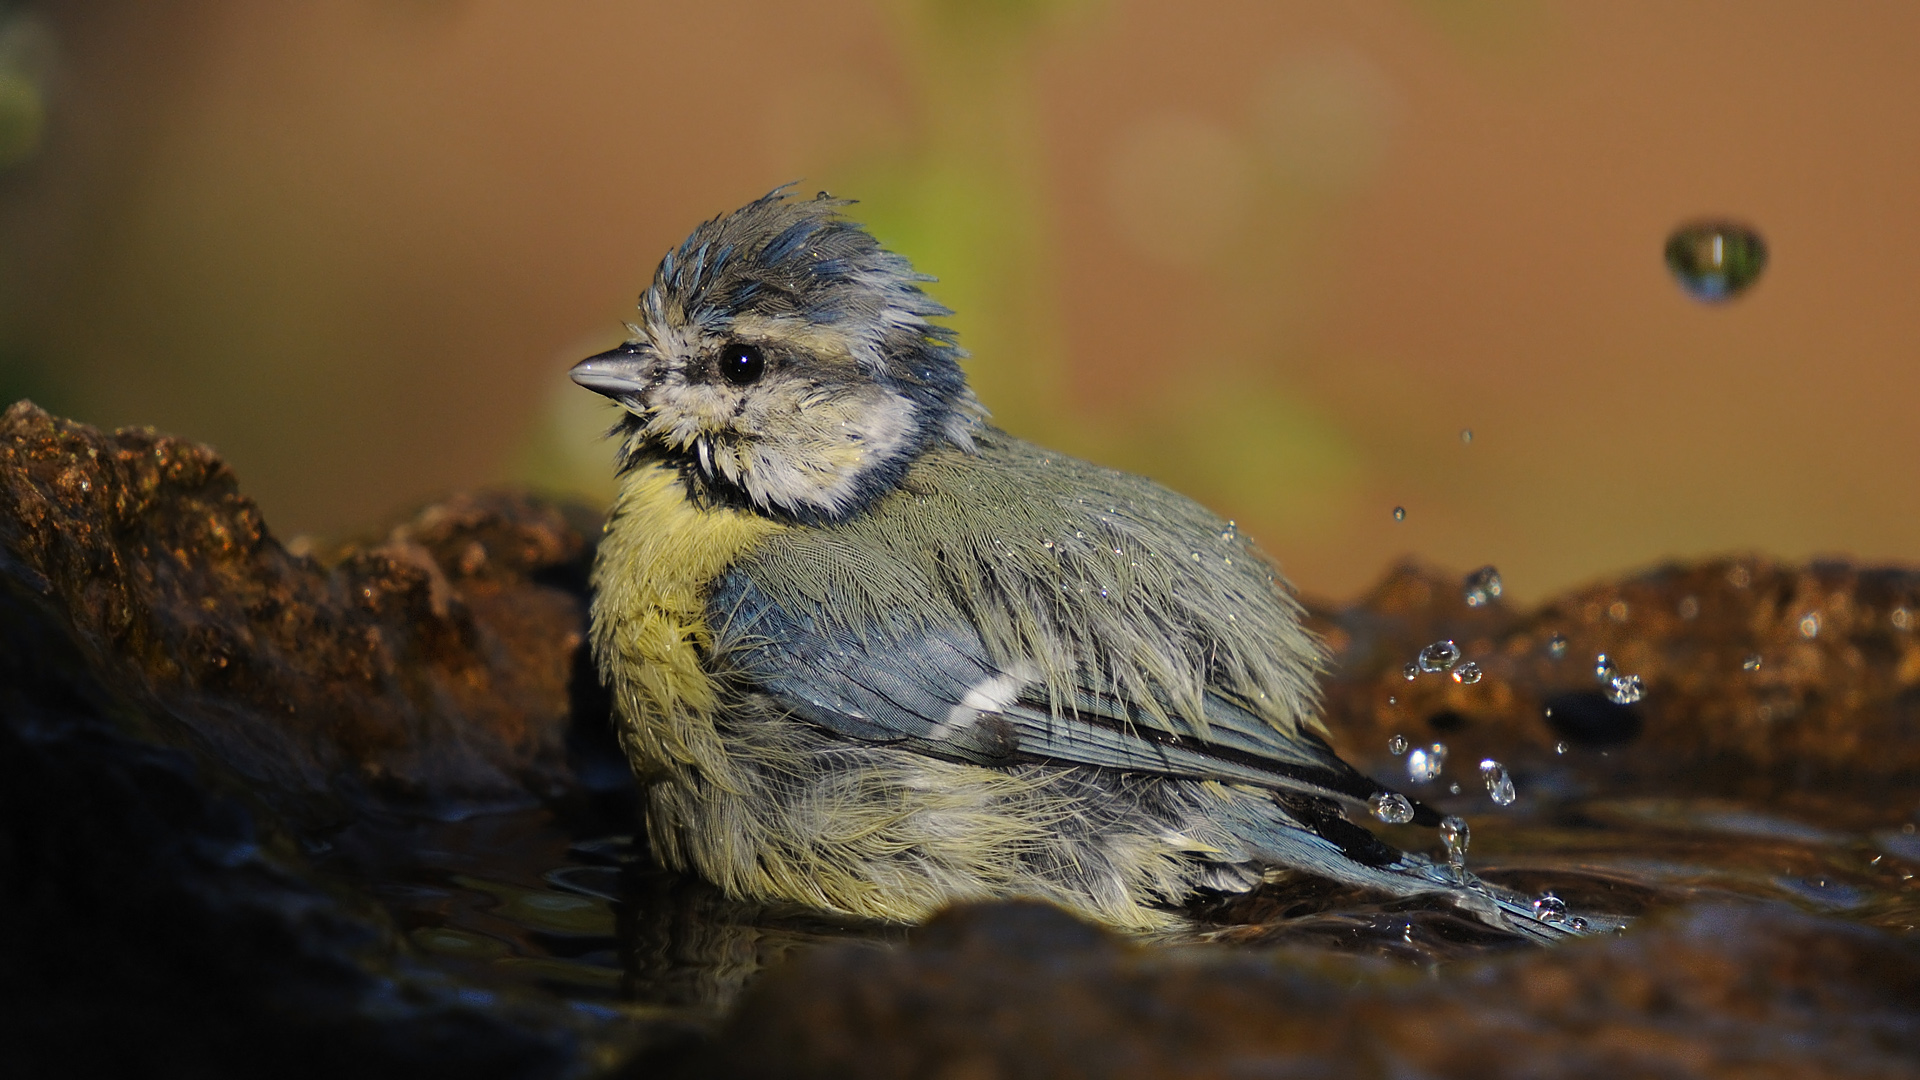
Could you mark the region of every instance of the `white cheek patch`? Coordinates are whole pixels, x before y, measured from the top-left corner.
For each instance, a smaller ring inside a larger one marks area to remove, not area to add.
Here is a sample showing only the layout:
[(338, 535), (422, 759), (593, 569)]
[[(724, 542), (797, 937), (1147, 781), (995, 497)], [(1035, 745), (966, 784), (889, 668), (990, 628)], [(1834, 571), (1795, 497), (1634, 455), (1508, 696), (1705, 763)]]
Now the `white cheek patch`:
[(862, 394), (845, 394), (762, 416), (753, 467), (740, 478), (751, 497), (761, 504), (837, 512), (853, 499), (865, 470), (896, 456), (910, 442), (915, 430), (915, 408), (909, 398), (876, 389)]
[(1013, 671), (997, 673), (970, 686), (962, 696), (961, 702), (948, 708), (945, 719), (930, 731), (930, 738), (951, 739), (972, 726), (981, 716), (1003, 712), (1017, 702), (1021, 690), (1035, 681), (1036, 676), (1025, 664)]

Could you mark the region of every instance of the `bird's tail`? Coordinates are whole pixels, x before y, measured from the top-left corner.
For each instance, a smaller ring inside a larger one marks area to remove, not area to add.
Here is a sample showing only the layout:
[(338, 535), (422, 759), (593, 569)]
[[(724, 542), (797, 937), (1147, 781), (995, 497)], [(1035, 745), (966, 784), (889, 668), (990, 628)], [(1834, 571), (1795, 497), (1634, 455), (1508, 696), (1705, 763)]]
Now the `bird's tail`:
[[(1613, 932), (1627, 923), (1620, 917), (1596, 913), (1568, 911), (1558, 900), (1534, 899), (1483, 881), (1474, 875), (1414, 853), (1399, 852), (1383, 844), (1356, 845), (1343, 831), (1324, 828), (1325, 822), (1303, 822), (1273, 802), (1231, 805), (1229, 826), (1256, 859), (1344, 883), (1382, 891), (1397, 896), (1430, 896), (1442, 899), (1487, 925), (1544, 944), (1584, 935)], [(1345, 830), (1373, 839), (1370, 834), (1342, 821)]]

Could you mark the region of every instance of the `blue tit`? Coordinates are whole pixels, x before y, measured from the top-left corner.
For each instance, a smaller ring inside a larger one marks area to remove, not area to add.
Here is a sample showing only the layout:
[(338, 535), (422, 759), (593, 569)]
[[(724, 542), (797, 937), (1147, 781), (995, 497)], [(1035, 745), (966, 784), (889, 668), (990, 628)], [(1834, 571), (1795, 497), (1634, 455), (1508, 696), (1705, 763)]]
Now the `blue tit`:
[[(1392, 794), (1336, 757), (1316, 716), (1321, 650), (1269, 563), (1232, 524), (1154, 482), (1049, 451), (992, 427), (962, 374), (956, 338), (910, 265), (841, 214), (847, 200), (792, 198), (780, 190), (699, 227), (659, 264), (626, 344), (574, 366), (573, 380), (618, 402), (619, 493), (595, 562), (590, 646), (615, 703), (617, 732), (643, 790), (647, 835), (656, 858), (743, 898), (780, 899), (877, 920), (916, 921), (957, 900), (1042, 897), (1114, 927), (1151, 933), (1180, 926), (1182, 904), (1296, 872), (1402, 895), (1440, 893), (1489, 923), (1541, 938), (1558, 932), (1533, 919), (1525, 901), (1388, 846), (1343, 815)], [(1438, 823), (1434, 812), (1414, 803), (1415, 822)]]

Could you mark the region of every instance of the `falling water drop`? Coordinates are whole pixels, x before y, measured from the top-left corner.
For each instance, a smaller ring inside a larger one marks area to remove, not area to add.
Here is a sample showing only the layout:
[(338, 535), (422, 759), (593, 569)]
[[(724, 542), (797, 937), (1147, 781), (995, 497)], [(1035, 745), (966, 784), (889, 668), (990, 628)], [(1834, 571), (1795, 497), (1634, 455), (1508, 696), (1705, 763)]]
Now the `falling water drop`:
[(1595, 656), (1594, 669), (1595, 680), (1604, 684), (1610, 682), (1618, 673), (1616, 666), (1605, 653), (1600, 653)]
[(1750, 672), (1759, 670), (1762, 666), (1763, 661), (1760, 654), (1756, 653), (1747, 656), (1742, 663), (1743, 670)]
[(1637, 703), (1645, 697), (1645, 690), (1641, 677), (1632, 673), (1614, 676), (1608, 683), (1607, 692), (1608, 698), (1617, 704), (1626, 705)]
[(1801, 616), (1798, 622), (1798, 630), (1802, 637), (1811, 640), (1819, 635), (1821, 627), (1820, 615), (1816, 612), (1808, 612)]
[(1761, 274), (1767, 262), (1767, 247), (1760, 235), (1746, 225), (1724, 220), (1702, 220), (1683, 225), (1670, 235), (1665, 246), (1665, 260), (1678, 283), (1695, 299), (1712, 303), (1728, 301), (1749, 288)]
[(1418, 655), (1418, 665), (1421, 671), (1436, 672), (1448, 670), (1460, 659), (1461, 653), (1455, 642), (1449, 639), (1432, 643), (1423, 648)]
[(1466, 856), (1470, 842), (1470, 828), (1465, 820), (1457, 816), (1448, 816), (1442, 820), (1439, 830), (1439, 834), (1445, 848), (1449, 868), (1457, 881), (1465, 870)]
[(1506, 767), (1494, 759), (1483, 759), (1479, 765), (1479, 770), (1490, 797), (1497, 805), (1506, 806), (1512, 804), (1516, 798), (1515, 786)]
[(1483, 677), (1483, 671), (1477, 663), (1469, 661), (1454, 669), (1451, 674), (1452, 679), (1457, 683), (1464, 685), (1470, 685), (1478, 683)]
[(1413, 750), (1407, 757), (1407, 768), (1410, 779), (1416, 783), (1429, 783), (1441, 774), (1448, 751), (1444, 743), (1435, 743), (1424, 749)]
[(1370, 799), (1371, 814), (1377, 819), (1388, 824), (1403, 824), (1412, 820), (1414, 813), (1411, 801), (1404, 795), (1392, 792), (1379, 792)]
[(1466, 604), (1471, 607), (1477, 607), (1489, 605), (1502, 594), (1503, 585), (1499, 572), (1493, 565), (1484, 566), (1467, 576), (1464, 583), (1463, 592)]
[(1460, 437), (1462, 444), (1472, 444), (1474, 437), (1474, 433), (1471, 428), (1461, 429)]
[(1547, 640), (1546, 649), (1550, 658), (1557, 661), (1564, 658), (1569, 649), (1570, 642), (1563, 634), (1555, 633)]
[(1403, 666), (1402, 673), (1405, 680), (1411, 682), (1416, 680), (1420, 673), (1420, 668), (1418, 664), (1410, 661)]
[(1408, 753), (1409, 743), (1405, 736), (1400, 734), (1395, 734), (1388, 740), (1388, 752), (1396, 757)]
[(1406, 517), (1406, 509), (1402, 506), (1395, 506), (1393, 509), (1393, 517), (1396, 522), (1404, 521)]

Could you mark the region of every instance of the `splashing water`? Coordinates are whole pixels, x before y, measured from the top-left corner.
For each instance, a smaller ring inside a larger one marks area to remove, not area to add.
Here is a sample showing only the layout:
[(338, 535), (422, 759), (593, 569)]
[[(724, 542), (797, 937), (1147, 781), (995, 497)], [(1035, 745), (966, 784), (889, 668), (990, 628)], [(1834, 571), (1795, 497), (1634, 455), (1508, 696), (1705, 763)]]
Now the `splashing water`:
[(1466, 856), (1470, 842), (1470, 828), (1465, 820), (1457, 816), (1448, 816), (1442, 820), (1439, 830), (1440, 837), (1445, 847), (1448, 864), (1456, 879), (1462, 874), (1465, 868)]
[(1492, 801), (1501, 806), (1511, 805), (1517, 797), (1515, 786), (1506, 767), (1494, 759), (1484, 759), (1479, 764), (1479, 771)]
[(1725, 220), (1704, 220), (1689, 223), (1675, 230), (1667, 240), (1664, 253), (1666, 263), (1678, 283), (1695, 299), (1710, 303), (1724, 302), (1742, 293), (1754, 283), (1764, 270), (1767, 260), (1767, 247), (1760, 235), (1748, 226)]
[(1403, 824), (1412, 820), (1414, 813), (1411, 801), (1402, 794), (1390, 792), (1381, 792), (1370, 798), (1370, 807), (1372, 815), (1383, 823), (1392, 824)]
[(1448, 639), (1429, 644), (1419, 652), (1417, 662), (1420, 670), (1427, 672), (1438, 672), (1450, 669), (1458, 662), (1461, 656), (1461, 651), (1454, 641)]
[(1616, 675), (1608, 682), (1607, 697), (1616, 704), (1626, 705), (1637, 703), (1645, 697), (1645, 689), (1640, 676), (1632, 674)]
[(1487, 565), (1473, 572), (1464, 580), (1463, 592), (1465, 601), (1469, 607), (1479, 607), (1488, 605), (1501, 596), (1503, 589), (1503, 584), (1498, 570), (1493, 565)]
[(1561, 924), (1567, 921), (1567, 908), (1566, 903), (1551, 892), (1547, 892), (1532, 902), (1534, 918), (1544, 923)]
[(1416, 783), (1428, 783), (1438, 777), (1442, 772), (1448, 751), (1444, 743), (1435, 743), (1424, 749), (1413, 750), (1407, 757), (1407, 768), (1410, 779)]

